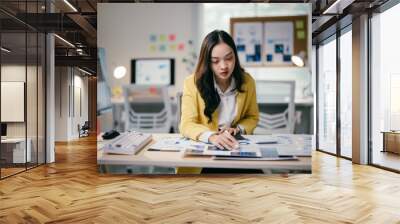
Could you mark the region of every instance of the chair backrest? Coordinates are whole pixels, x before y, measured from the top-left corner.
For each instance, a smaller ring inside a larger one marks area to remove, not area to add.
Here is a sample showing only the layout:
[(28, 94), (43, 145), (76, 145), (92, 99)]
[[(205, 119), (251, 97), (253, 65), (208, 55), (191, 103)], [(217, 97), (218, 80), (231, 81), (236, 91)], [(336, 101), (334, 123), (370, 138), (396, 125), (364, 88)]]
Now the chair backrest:
[(85, 122), (82, 126), (82, 130), (89, 130), (90, 128), (90, 127), (89, 123), (90, 125), (89, 121), (85, 121)]
[(146, 133), (168, 133), (172, 125), (172, 110), (171, 101), (168, 95), (167, 86), (155, 86), (133, 85), (128, 85), (123, 87), (124, 96), (125, 118), (125, 130), (133, 130)]
[(295, 105), (294, 101), (295, 93), (295, 81), (257, 81), (257, 85), (260, 85), (257, 89), (258, 102), (263, 104), (270, 105), (286, 105), (287, 103), (287, 108), (280, 112), (274, 113), (260, 112), (260, 119), (256, 129), (254, 130), (255, 134), (266, 134), (281, 133), (290, 134), (294, 133), (295, 121)]
[(177, 133), (181, 132), (179, 130), (179, 128), (181, 117), (181, 109), (182, 97), (183, 93), (181, 92), (177, 92), (176, 97), (177, 106), (176, 117), (176, 129)]

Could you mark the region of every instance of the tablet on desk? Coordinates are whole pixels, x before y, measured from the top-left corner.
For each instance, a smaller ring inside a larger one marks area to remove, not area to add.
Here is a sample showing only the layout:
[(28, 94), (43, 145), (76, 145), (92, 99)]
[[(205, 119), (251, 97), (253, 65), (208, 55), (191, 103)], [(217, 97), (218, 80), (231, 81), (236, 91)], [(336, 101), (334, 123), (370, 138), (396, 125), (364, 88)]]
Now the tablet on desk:
[(276, 148), (260, 148), (261, 156), (256, 156), (248, 155), (250, 156), (245, 155), (239, 156), (214, 156), (215, 161), (216, 160), (238, 160), (257, 161), (274, 161), (291, 160), (295, 160), (299, 159), (295, 156), (280, 156)]
[(239, 157), (244, 158), (242, 157), (247, 158), (259, 158), (262, 156), (256, 152), (244, 151), (229, 151), (231, 152), (227, 155), (217, 155), (217, 157)]

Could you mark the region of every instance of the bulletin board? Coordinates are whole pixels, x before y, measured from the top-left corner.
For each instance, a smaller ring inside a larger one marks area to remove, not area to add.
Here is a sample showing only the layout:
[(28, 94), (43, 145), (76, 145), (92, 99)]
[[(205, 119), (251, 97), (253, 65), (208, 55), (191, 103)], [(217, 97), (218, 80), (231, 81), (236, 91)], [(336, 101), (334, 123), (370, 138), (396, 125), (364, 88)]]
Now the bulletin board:
[(230, 18), (230, 28), (231, 34), (236, 44), (240, 63), (246, 66), (294, 66), (291, 60), (291, 56), (304, 52), (306, 61), (308, 56), (308, 15), (302, 16), (267, 17)]

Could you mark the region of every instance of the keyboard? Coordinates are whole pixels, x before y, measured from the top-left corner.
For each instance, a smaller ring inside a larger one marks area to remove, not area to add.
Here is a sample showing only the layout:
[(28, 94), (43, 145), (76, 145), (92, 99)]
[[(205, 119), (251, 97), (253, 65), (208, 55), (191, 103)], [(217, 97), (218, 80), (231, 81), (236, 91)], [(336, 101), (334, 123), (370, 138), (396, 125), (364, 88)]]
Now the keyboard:
[(151, 134), (147, 134), (134, 131), (129, 131), (124, 133), (123, 133), (115, 139), (110, 142), (111, 143), (106, 143), (103, 147), (103, 151), (104, 153), (113, 154), (117, 154), (132, 155), (136, 154), (148, 144), (152, 139), (152, 138)]

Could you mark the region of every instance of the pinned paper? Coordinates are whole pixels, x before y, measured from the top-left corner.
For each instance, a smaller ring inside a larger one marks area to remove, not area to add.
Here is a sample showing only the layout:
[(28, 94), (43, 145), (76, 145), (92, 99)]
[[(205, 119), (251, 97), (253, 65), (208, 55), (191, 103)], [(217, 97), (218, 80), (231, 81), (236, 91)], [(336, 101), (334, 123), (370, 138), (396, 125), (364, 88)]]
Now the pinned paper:
[(167, 41), (166, 40), (166, 35), (164, 34), (160, 34), (160, 37), (159, 38), (161, 42)]
[(157, 38), (158, 37), (154, 34), (151, 34), (149, 37), (150, 42), (156, 42)]
[(176, 39), (176, 35), (174, 34), (170, 34), (168, 37), (169, 41), (175, 41)]
[(149, 51), (151, 52), (155, 52), (156, 50), (156, 46), (153, 44), (149, 46)]
[(180, 43), (178, 46), (178, 50), (181, 51), (183, 51), (185, 46), (184, 43)]
[(159, 48), (160, 51), (165, 52), (166, 50), (166, 46), (164, 45), (160, 45)]
[(296, 38), (301, 40), (304, 39), (305, 39), (305, 31), (303, 30), (298, 30), (300, 31), (296, 31)]
[(295, 23), (295, 28), (298, 29), (304, 29), (304, 21), (302, 20), (296, 20)]

